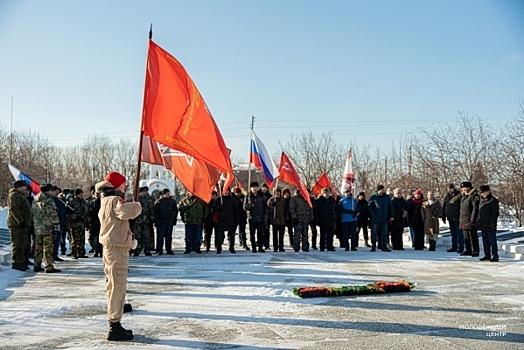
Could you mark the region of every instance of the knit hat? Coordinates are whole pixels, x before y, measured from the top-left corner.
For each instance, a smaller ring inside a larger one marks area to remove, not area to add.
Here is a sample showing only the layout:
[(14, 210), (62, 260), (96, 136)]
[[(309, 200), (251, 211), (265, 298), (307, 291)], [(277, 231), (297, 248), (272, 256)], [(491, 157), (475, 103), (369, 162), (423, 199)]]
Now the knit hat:
[(383, 185), (377, 185), (376, 190), (377, 192), (385, 188)]
[(18, 180), (14, 182), (13, 188), (26, 187), (27, 185), (26, 181), (24, 180)]
[(418, 189), (414, 191), (414, 195), (422, 195), (423, 193), (421, 189)]
[(45, 193), (46, 192), (51, 191), (53, 189), (53, 185), (49, 183), (45, 183), (40, 185), (40, 191)]
[(322, 194), (327, 193), (331, 193), (331, 191), (329, 187), (326, 187), (322, 188), (321, 192)]
[(468, 181), (463, 182), (461, 184), (461, 188), (473, 188), (472, 183)]
[(251, 182), (250, 187), (259, 187), (259, 183), (255, 181), (256, 182)]
[(118, 188), (119, 187), (124, 183), (126, 182), (126, 178), (121, 174), (117, 172), (111, 172), (106, 175), (105, 180), (110, 182), (113, 186), (114, 188)]
[(141, 188), (140, 186), (138, 191), (139, 193), (144, 192), (148, 192), (149, 190), (148, 186), (142, 186)]
[(78, 195), (83, 193), (83, 190), (79, 188), (75, 190), (75, 196), (79, 196)]
[(359, 192), (358, 195), (359, 196), (363, 196), (365, 199), (365, 192), (361, 191), (363, 192)]
[(451, 189), (455, 189), (455, 187), (453, 183), (448, 184), (448, 187), (446, 188)]

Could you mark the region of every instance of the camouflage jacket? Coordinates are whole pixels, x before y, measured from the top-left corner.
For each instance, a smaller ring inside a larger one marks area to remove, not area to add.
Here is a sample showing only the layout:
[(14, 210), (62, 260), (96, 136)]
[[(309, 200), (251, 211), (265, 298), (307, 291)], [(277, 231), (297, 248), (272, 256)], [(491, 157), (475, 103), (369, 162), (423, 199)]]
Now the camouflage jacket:
[(139, 196), (138, 201), (142, 207), (142, 211), (140, 215), (136, 218), (135, 225), (146, 226), (154, 222), (155, 218), (154, 214), (154, 210), (155, 202), (152, 196), (148, 194), (144, 196)]
[(86, 201), (77, 197), (73, 197), (69, 200), (68, 204), (73, 210), (73, 212), (68, 213), (67, 217), (69, 226), (74, 226), (78, 227), (80, 226), (89, 227), (88, 205)]
[(26, 196), (22, 194), (15, 189), (11, 189), (9, 192), (8, 203), (8, 210), (7, 223), (8, 227), (31, 227), (31, 208)]
[(186, 196), (181, 202), (178, 206), (179, 211), (181, 215), (182, 221), (186, 224), (190, 224), (203, 225), (204, 222), (209, 212), (209, 206), (202, 200), (195, 196)]
[(52, 235), (53, 233), (54, 227), (59, 225), (60, 223), (57, 212), (57, 208), (54, 201), (52, 197), (40, 192), (34, 199), (31, 209), (32, 213), (35, 231), (35, 235)]

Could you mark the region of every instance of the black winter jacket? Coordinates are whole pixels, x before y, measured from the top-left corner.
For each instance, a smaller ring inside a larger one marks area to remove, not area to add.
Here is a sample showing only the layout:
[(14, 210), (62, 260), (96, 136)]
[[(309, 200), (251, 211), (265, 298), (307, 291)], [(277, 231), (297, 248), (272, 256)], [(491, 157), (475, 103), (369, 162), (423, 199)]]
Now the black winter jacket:
[(486, 231), (496, 231), (497, 227), (497, 222), (499, 215), (499, 201), (494, 197), (490, 194), (486, 199), (480, 199), (479, 208), (479, 213), (477, 221), (477, 226), (479, 230)]

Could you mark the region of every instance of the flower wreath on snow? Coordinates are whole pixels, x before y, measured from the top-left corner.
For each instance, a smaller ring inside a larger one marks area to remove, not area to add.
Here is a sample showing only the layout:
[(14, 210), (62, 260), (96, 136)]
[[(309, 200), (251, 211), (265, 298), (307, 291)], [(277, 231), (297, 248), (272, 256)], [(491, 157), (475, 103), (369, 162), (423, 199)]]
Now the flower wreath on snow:
[(352, 286), (330, 287), (309, 287), (293, 288), (293, 293), (301, 298), (324, 297), (335, 296), (358, 295), (380, 294), (389, 293), (408, 292), (415, 288), (416, 284), (414, 283), (403, 281), (391, 282), (377, 281), (377, 282), (363, 286), (362, 285)]

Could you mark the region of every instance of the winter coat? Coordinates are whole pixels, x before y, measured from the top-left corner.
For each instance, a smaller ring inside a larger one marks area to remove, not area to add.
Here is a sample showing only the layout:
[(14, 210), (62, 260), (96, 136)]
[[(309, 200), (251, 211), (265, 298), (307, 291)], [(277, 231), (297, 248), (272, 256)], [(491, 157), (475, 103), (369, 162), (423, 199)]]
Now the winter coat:
[[(137, 218), (135, 224), (144, 227), (154, 223), (155, 219), (155, 201), (152, 196), (147, 193), (142, 196), (138, 196), (138, 201), (142, 207), (142, 212)], [(175, 210), (176, 208), (176, 202), (175, 204)], [(176, 218), (174, 221), (176, 222)]]
[(88, 205), (85, 200), (79, 198), (75, 196), (70, 199), (67, 205), (72, 208), (72, 212), (67, 213), (67, 219), (69, 227), (81, 227), (83, 228), (89, 225), (88, 209)]
[(449, 221), (459, 221), (460, 213), (461, 194), (457, 189), (453, 193), (449, 193), (445, 196), (444, 201), (442, 212), (442, 218), (444, 222), (447, 219)]
[(352, 194), (348, 197), (344, 196), (338, 203), (338, 209), (340, 213), (341, 218), (341, 222), (356, 222), (358, 213), (357, 207), (358, 203)]
[(365, 198), (361, 200), (357, 200), (357, 209), (358, 213), (357, 220), (358, 225), (363, 227), (369, 225), (370, 216), (368, 208), (368, 202)]
[(244, 225), (247, 224), (247, 214), (245, 210), (243, 209), (243, 205), (245, 196), (241, 194), (242, 195), (238, 196), (236, 194), (232, 196), (235, 200), (237, 204), (237, 206), (239, 210), (238, 224), (240, 225)]
[(460, 224), (461, 229), (475, 229), (478, 217), (479, 211), (480, 196), (478, 194), (476, 189), (472, 189), (469, 193), (462, 195), (460, 207), (460, 219), (459, 217)]
[(32, 225), (31, 212), (31, 208), (26, 196), (21, 193), (15, 189), (10, 189), (9, 193), (8, 202), (8, 208), (7, 223), (8, 227), (24, 227), (28, 228)]
[(320, 195), (317, 200), (317, 213), (318, 211), (317, 220), (317, 224), (322, 228), (335, 228), (335, 222), (336, 208), (337, 204), (335, 199), (331, 196), (327, 197)]
[(477, 221), (477, 226), (479, 230), (484, 231), (496, 231), (497, 227), (497, 222), (499, 215), (499, 203), (498, 199), (494, 197), (490, 194), (488, 197), (480, 199), (479, 208), (479, 213)]
[(425, 234), (430, 235), (439, 234), (439, 222), (438, 218), (439, 218), (442, 212), (442, 207), (440, 201), (436, 200), (431, 203), (430, 204), (429, 200), (423, 202), (421, 212), (424, 223), (424, 230)]
[(288, 201), (283, 196), (279, 197), (273, 196), (268, 200), (269, 218), (269, 222), (273, 225), (286, 225), (286, 220), (289, 216), (289, 208)]
[(55, 227), (59, 226), (60, 222), (57, 214), (57, 210), (56, 206), (52, 197), (42, 192), (40, 192), (34, 199), (32, 207), (32, 214), (35, 230), (35, 235), (52, 235)]
[(100, 220), (98, 216), (101, 206), (101, 201), (100, 197), (97, 197), (89, 203), (88, 213), (90, 218), (90, 234), (94, 236), (99, 236), (100, 232), (101, 225)]
[(310, 222), (310, 223), (308, 224), (317, 226), (318, 225), (317, 220), (318, 213), (317, 208), (317, 198), (314, 196), (310, 196), (310, 200), (312, 204)]
[(219, 229), (226, 230), (231, 228), (235, 228), (238, 224), (239, 210), (237, 202), (235, 198), (230, 194), (221, 198), (219, 197), (216, 198), (212, 206), (213, 211), (218, 213), (218, 217), (217, 228)]
[(154, 223), (157, 225), (165, 225), (172, 226), (176, 225), (177, 221), (178, 210), (176, 201), (172, 198), (168, 197), (161, 197), (154, 203), (153, 207), (153, 211)]
[(373, 224), (381, 224), (388, 223), (393, 216), (393, 209), (390, 197), (384, 194), (379, 196), (376, 192), (370, 198), (368, 204), (368, 208), (371, 218)]
[(394, 220), (391, 223), (391, 228), (399, 229), (407, 226), (407, 201), (403, 198), (398, 198), (394, 197), (391, 202), (392, 202), (393, 212), (393, 216)]
[(101, 207), (98, 215), (101, 224), (99, 240), (103, 246), (125, 248), (130, 249), (132, 244), (132, 233), (130, 229), (129, 220), (135, 218), (141, 213), (142, 209), (140, 203), (136, 202), (127, 202), (117, 195), (102, 195), (101, 202)]
[(195, 196), (191, 195), (192, 196), (186, 196), (181, 202), (178, 207), (183, 222), (187, 225), (203, 225), (208, 215), (210, 210), (208, 205), (202, 200)]
[(52, 197), (54, 201), (57, 208), (57, 212), (59, 219), (61, 228), (65, 228), (67, 225), (67, 217), (68, 211), (65, 203), (60, 199), (56, 197)]
[(268, 217), (267, 202), (267, 198), (259, 190), (256, 195), (250, 192), (249, 196), (245, 197), (244, 204), (243, 206), (244, 210), (248, 211), (248, 218), (249, 222), (266, 222)]
[(294, 222), (299, 222), (305, 224), (303, 225), (308, 225), (311, 220), (312, 215), (313, 217), (312, 208), (308, 204), (304, 198), (300, 194), (296, 194), (290, 198), (289, 203), (289, 211), (291, 218)]
[(422, 197), (418, 199), (414, 197), (412, 197), (407, 201), (408, 221), (410, 226), (415, 226), (423, 224), (422, 211), (422, 203), (424, 202), (424, 198)]

